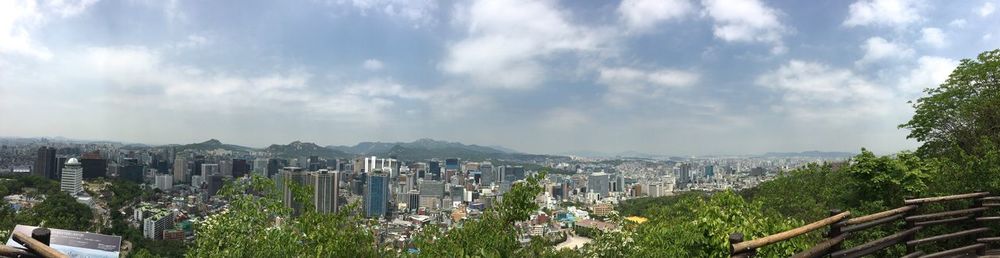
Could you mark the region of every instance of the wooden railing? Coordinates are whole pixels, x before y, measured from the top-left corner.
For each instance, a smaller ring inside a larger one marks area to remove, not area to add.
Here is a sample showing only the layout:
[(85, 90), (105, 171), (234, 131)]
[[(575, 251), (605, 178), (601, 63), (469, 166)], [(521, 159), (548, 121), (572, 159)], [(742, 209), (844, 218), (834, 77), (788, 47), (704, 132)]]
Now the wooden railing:
[[(851, 213), (847, 211), (831, 210), (829, 217), (791, 230), (751, 240), (744, 240), (743, 233), (734, 233), (729, 236), (731, 257), (754, 257), (759, 248), (796, 237), (825, 228), (824, 240), (811, 248), (791, 256), (796, 258), (815, 257), (859, 257), (875, 253), (899, 244), (905, 244), (907, 254), (902, 257), (948, 257), (971, 254), (980, 256), (985, 254), (988, 243), (1000, 242), (1000, 237), (988, 237), (978, 238), (971, 244), (947, 250), (926, 254), (917, 248), (927, 244), (964, 237), (982, 236), (991, 231), (988, 227), (983, 227), (981, 222), (1000, 221), (1000, 217), (991, 217), (983, 216), (985, 211), (993, 207), (1000, 207), (1000, 196), (989, 196), (988, 191), (955, 195), (903, 200), (905, 206), (851, 219)], [(845, 249), (842, 246), (852, 235), (877, 226), (900, 222), (905, 222), (904, 226), (893, 234)], [(921, 207), (927, 204), (969, 199), (973, 200), (972, 207), (925, 214), (915, 214)], [(964, 222), (973, 228), (917, 239), (916, 234), (926, 227)]]

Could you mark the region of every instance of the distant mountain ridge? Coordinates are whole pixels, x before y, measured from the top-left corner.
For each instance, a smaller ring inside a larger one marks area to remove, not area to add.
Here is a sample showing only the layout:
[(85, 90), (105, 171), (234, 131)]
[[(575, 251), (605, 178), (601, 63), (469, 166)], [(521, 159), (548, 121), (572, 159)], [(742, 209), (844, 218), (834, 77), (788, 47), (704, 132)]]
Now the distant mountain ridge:
[(762, 156), (769, 157), (816, 157), (839, 158), (848, 158), (857, 155), (857, 153), (843, 152), (835, 152), (813, 151), (805, 151), (801, 152), (767, 152)]
[(387, 156), (405, 160), (424, 160), (436, 158), (457, 158), (465, 160), (483, 160), (490, 159), (513, 160), (540, 160), (555, 156), (526, 154), (508, 148), (484, 146), (474, 144), (470, 145), (454, 142), (442, 141), (425, 138), (410, 142), (363, 142), (353, 146), (326, 146), (328, 148), (356, 155), (366, 155)]
[(519, 153), (510, 149), (500, 147), (498, 148), (476, 145), (468, 145), (456, 142), (441, 141), (425, 138), (410, 142), (362, 142), (352, 146), (327, 146), (327, 148), (353, 154), (370, 154), (387, 153), (397, 146), (407, 149), (444, 150), (458, 149), (484, 153)]
[(235, 152), (251, 152), (257, 150), (254, 148), (238, 145), (228, 144), (224, 144), (220, 141), (216, 139), (210, 139), (204, 142), (180, 145), (166, 145), (169, 146), (174, 147), (176, 151), (194, 150), (205, 151), (220, 150), (218, 149), (225, 150)]
[(274, 154), (280, 157), (300, 157), (317, 156), (325, 158), (344, 158), (352, 156), (352, 155), (342, 151), (326, 148), (310, 142), (294, 141), (286, 145), (273, 144), (262, 150)]

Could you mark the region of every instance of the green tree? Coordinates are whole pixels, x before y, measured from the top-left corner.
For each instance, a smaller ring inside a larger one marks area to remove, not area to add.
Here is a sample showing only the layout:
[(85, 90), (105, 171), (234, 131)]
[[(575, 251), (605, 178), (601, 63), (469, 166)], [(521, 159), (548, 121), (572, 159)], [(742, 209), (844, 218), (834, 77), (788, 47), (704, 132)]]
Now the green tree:
[(89, 207), (76, 201), (76, 199), (63, 192), (55, 192), (49, 194), (46, 199), (34, 207), (30, 209), (23, 210), (18, 216), (18, 223), (30, 225), (43, 225), (47, 227), (83, 231), (91, 229), (92, 225), (93, 213)]
[(277, 189), (271, 180), (254, 176), (248, 184), (233, 183), (227, 184), (220, 192), (221, 196), (229, 201), (227, 209), (220, 213), (210, 216), (196, 225), (196, 242), (188, 251), (187, 257), (326, 257), (334, 256), (357, 257), (374, 257), (383, 256), (382, 249), (376, 247), (369, 221), (354, 215), (357, 211), (349, 207), (335, 214), (318, 214), (309, 206), (312, 202), (303, 202), (307, 206), (301, 216), (293, 217), (291, 209), (287, 208), (281, 203)]
[[(634, 229), (602, 234), (583, 248), (584, 255), (590, 257), (724, 257), (729, 255), (728, 237), (730, 233), (743, 233), (748, 240), (780, 232), (802, 225), (802, 221), (766, 213), (761, 202), (748, 202), (734, 192), (724, 191), (705, 197), (690, 195), (672, 205), (659, 208), (648, 214), (650, 220)], [(761, 257), (786, 257), (805, 249), (818, 240), (819, 235), (809, 234), (762, 248), (757, 255)]]
[(828, 217), (830, 209), (846, 209), (854, 196), (853, 190), (850, 186), (854, 179), (840, 169), (835, 169), (833, 164), (810, 164), (805, 167), (783, 173), (773, 180), (761, 183), (756, 187), (746, 190), (742, 194), (751, 200), (767, 204), (763, 207), (768, 211), (804, 221), (813, 221)]
[(539, 209), (534, 200), (543, 189), (539, 182), (548, 172), (544, 169), (539, 173), (529, 178), (512, 186), (511, 190), (504, 194), (502, 200), (494, 207), (484, 212), (479, 220), (467, 220), (461, 223), (458, 227), (445, 231), (433, 226), (425, 228), (423, 232), (416, 237), (414, 245), (419, 251), (419, 255), (423, 257), (454, 257), (473, 256), (496, 257), (508, 257), (533, 253), (539, 249), (532, 249), (522, 250), (518, 237), (522, 234), (514, 223), (527, 220), (532, 213)]
[(855, 201), (854, 205), (858, 206), (867, 201), (880, 201), (890, 207), (894, 207), (902, 205), (904, 198), (922, 195), (927, 191), (927, 183), (933, 175), (937, 174), (937, 164), (932, 160), (925, 160), (910, 152), (902, 152), (892, 156), (877, 156), (863, 148), (862, 153), (856, 156), (851, 160), (852, 164), (845, 170), (854, 180), (850, 181), (850, 186), (857, 194), (850, 199)]
[(914, 103), (915, 115), (899, 127), (911, 130), (908, 138), (915, 139), (923, 143), (918, 152), (924, 156), (948, 156), (955, 155), (955, 149), (961, 153), (977, 155), (984, 151), (984, 147), (1000, 143), (1000, 49), (981, 53), (974, 59), (964, 59), (950, 75), (946, 82), (937, 87), (925, 90), (926, 96), (919, 99)]
[[(15, 212), (11, 206), (6, 202), (2, 202), (0, 205), (0, 231), (8, 231), (13, 229), (16, 224), (15, 216), (16, 217)], [(0, 235), (0, 237), (6, 237), (6, 235)]]

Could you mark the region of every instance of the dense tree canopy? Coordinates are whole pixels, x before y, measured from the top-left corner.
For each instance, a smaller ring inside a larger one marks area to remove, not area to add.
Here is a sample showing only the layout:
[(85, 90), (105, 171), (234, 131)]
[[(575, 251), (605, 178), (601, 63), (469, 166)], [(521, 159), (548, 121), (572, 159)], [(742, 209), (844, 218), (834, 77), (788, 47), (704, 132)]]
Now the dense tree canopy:
[(914, 105), (916, 111), (912, 119), (899, 127), (911, 130), (908, 137), (922, 142), (919, 152), (924, 155), (942, 155), (956, 147), (961, 152), (977, 155), (984, 151), (983, 146), (1000, 143), (1000, 49), (981, 53), (977, 58), (962, 60), (959, 66), (952, 72), (947, 81), (938, 87), (925, 90), (927, 96), (918, 99)]

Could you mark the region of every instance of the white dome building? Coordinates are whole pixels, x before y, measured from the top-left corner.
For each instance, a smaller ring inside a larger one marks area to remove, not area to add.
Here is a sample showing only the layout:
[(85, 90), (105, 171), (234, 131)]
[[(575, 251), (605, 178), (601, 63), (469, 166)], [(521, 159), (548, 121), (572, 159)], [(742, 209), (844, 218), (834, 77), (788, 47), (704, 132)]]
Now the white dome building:
[(65, 164), (65, 166), (62, 171), (60, 185), (61, 190), (75, 196), (78, 193), (83, 191), (82, 186), (82, 177), (83, 173), (81, 163), (75, 158), (70, 158)]

